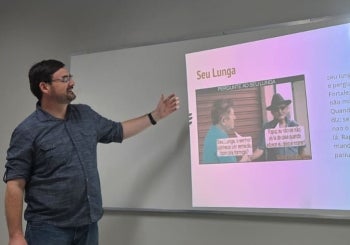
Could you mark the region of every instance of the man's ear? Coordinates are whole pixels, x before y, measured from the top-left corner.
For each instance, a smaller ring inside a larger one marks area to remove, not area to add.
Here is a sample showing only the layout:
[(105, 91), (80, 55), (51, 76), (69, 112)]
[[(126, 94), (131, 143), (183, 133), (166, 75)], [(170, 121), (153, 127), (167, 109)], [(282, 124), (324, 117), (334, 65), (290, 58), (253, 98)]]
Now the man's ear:
[(221, 125), (225, 125), (226, 119), (225, 115), (224, 117), (223, 115), (220, 119), (220, 123)]
[(39, 85), (39, 87), (42, 92), (43, 93), (47, 93), (49, 90), (49, 84), (44, 82), (40, 82)]

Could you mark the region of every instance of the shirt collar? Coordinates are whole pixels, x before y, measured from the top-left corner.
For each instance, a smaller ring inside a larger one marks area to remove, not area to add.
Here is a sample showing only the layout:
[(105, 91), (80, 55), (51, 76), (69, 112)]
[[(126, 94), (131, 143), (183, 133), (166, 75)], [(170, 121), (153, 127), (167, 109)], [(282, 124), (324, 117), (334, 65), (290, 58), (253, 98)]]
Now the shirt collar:
[[(42, 109), (40, 101), (39, 100), (36, 104), (36, 115), (39, 121), (43, 121), (41, 122), (48, 121), (62, 121), (62, 119), (59, 119), (53, 116), (47, 112)], [(67, 110), (67, 115), (69, 115), (70, 108), (70, 104), (69, 103)], [(67, 116), (66, 117), (67, 119)]]

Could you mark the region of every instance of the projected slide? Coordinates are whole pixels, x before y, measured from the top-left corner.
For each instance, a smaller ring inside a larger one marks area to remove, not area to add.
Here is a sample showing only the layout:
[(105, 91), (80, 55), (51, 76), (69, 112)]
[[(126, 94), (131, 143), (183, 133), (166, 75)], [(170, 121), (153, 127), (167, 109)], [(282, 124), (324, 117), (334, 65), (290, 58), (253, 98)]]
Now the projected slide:
[(190, 130), (193, 207), (237, 207), (260, 208), (317, 209), (350, 210), (350, 23), (325, 28), (188, 54), (186, 60), (189, 112), (193, 115)]

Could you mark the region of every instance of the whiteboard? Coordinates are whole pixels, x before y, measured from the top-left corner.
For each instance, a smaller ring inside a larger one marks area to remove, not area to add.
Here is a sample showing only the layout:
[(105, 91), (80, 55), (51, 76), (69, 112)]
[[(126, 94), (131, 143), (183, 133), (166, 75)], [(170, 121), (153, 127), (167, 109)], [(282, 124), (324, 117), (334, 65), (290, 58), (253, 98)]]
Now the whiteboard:
[(174, 92), (179, 96), (181, 103), (180, 110), (138, 135), (120, 144), (98, 145), (98, 164), (102, 187), (103, 205), (106, 209), (131, 209), (154, 210), (222, 211), (267, 214), (295, 215), (319, 217), (345, 218), (350, 217), (350, 211), (277, 209), (217, 208), (193, 208), (191, 197), (191, 173), (189, 133), (189, 114), (187, 100), (185, 54), (193, 52), (221, 47), (324, 27), (347, 22), (346, 18), (327, 18), (315, 20), (308, 20), (263, 27), (210, 37), (138, 47), (84, 54), (71, 55), (71, 72), (74, 76), (76, 83), (77, 98), (76, 102), (88, 104), (101, 115), (116, 121), (122, 121), (148, 113), (154, 109), (162, 93), (166, 95)]

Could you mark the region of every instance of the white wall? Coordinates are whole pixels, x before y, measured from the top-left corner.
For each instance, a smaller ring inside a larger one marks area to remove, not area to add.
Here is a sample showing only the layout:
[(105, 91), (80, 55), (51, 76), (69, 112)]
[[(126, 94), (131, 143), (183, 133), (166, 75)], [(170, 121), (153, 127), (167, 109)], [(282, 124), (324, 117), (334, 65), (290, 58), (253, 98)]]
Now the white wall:
[[(209, 36), (225, 32), (285, 22), (329, 16), (349, 15), (350, 0), (321, 0), (317, 1), (245, 0), (236, 1), (224, 0), (190, 0), (128, 0), (110, 1), (68, 0), (56, 1), (38, 0), (34, 1), (14, 0), (10, 1), (0, 0), (0, 109), (1, 113), (0, 126), (0, 168), (3, 173), (7, 148), (12, 130), (23, 118), (35, 109), (35, 99), (30, 93), (27, 76), (28, 69), (34, 62), (47, 58), (60, 59), (69, 65), (70, 55), (80, 53), (108, 50)], [(238, 244), (289, 245), (312, 244), (327, 245), (331, 244), (344, 245), (350, 240), (349, 221), (310, 220), (297, 218), (280, 218), (249, 216), (225, 216), (185, 214), (143, 213), (117, 213), (107, 212), (100, 223), (101, 244), (154, 245), (190, 244), (194, 245), (217, 244)], [(7, 244), (7, 231), (3, 228), (0, 232), (0, 244)], [(0, 211), (0, 226), (5, 227), (4, 211)], [(5, 185), (1, 184), (0, 195), (3, 200)], [(4, 209), (3, 201), (0, 204), (0, 210)]]

